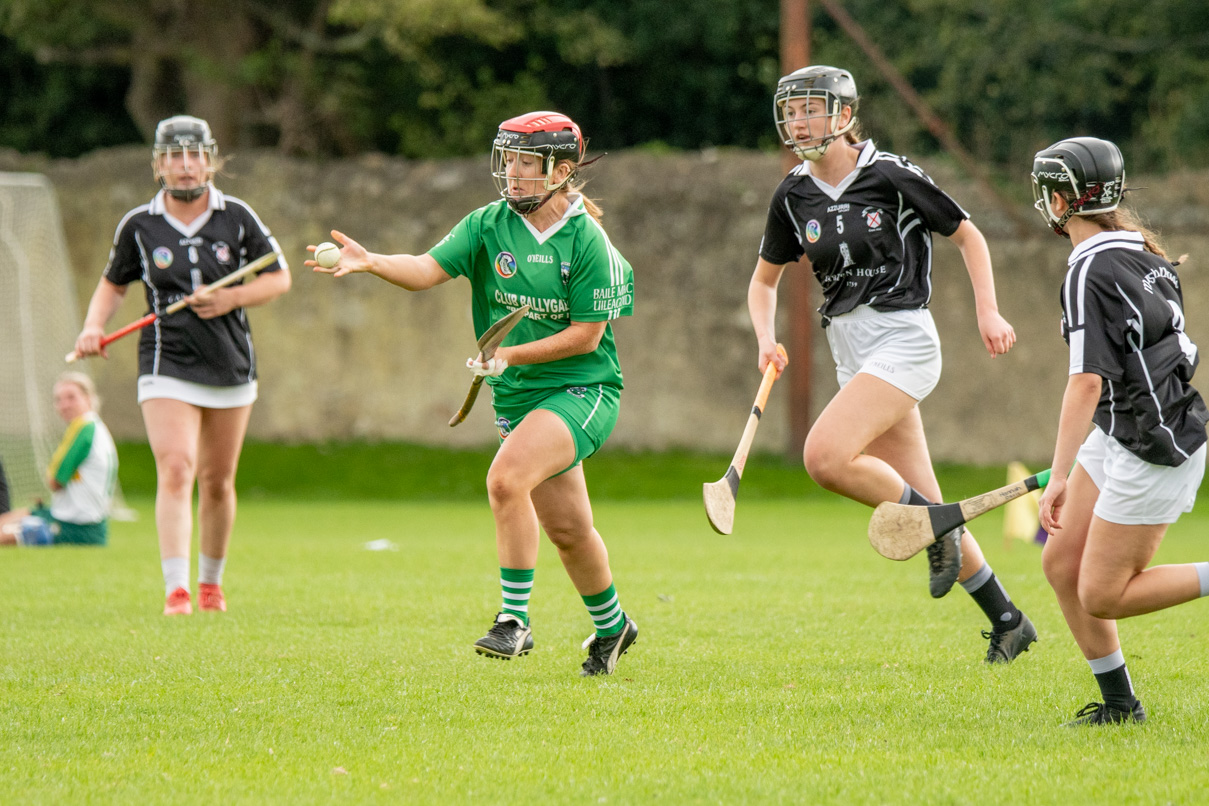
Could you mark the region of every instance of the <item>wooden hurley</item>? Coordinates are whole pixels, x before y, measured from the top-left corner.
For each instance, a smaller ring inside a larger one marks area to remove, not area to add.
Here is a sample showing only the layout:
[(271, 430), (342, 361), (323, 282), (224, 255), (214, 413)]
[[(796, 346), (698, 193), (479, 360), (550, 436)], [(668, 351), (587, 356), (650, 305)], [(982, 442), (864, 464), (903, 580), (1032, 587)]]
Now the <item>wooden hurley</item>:
[[(526, 316), (531, 306), (526, 304), (498, 320), (489, 327), (479, 339), (477, 343), (483, 362), (490, 360), (504, 339), (517, 323)], [(449, 421), (449, 426), (453, 427), (463, 422), (471, 410), (476, 400), (485, 376), (475, 375), (466, 398), (460, 409)]]
[[(214, 290), (230, 285), (254, 272), (265, 269), (279, 258), (278, 252), (271, 252), (222, 277), (213, 283), (203, 287), (198, 293), (199, 296), (205, 296)], [(131, 333), (141, 329), (157, 321), (162, 317), (153, 312), (101, 338), (100, 346), (103, 347)], [(185, 308), (189, 303), (183, 298), (165, 308), (164, 316), (173, 314)], [(74, 350), (65, 355), (65, 361), (70, 364), (80, 358)]]
[(1046, 470), (1018, 482), (956, 503), (933, 505), (907, 505), (889, 502), (883, 502), (877, 506), (870, 521), (868, 535), (870, 543), (879, 554), (893, 560), (907, 560), (936, 541), (939, 537), (972, 520), (1017, 498), (1044, 487), (1048, 482), (1051, 470)]
[[(742, 474), (760, 419), (773, 385), (779, 374), (774, 362), (770, 361), (766, 369), (752, 409), (738, 447), (724, 476), (717, 481), (703, 484), (703, 495), (706, 514), (712, 528), (719, 534), (728, 535), (732, 533), (737, 494)], [(787, 361), (787, 355), (783, 345), (777, 344), (777, 354)]]

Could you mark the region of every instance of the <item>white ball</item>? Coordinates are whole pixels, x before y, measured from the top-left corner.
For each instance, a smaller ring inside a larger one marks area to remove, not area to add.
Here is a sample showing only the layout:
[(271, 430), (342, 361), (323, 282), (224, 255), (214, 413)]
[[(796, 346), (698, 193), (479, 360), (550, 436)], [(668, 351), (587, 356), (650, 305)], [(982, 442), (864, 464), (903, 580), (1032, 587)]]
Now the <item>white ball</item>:
[(324, 242), (317, 246), (314, 253), (314, 258), (318, 265), (324, 268), (332, 268), (337, 264), (340, 258), (340, 247), (333, 243), (329, 242)]

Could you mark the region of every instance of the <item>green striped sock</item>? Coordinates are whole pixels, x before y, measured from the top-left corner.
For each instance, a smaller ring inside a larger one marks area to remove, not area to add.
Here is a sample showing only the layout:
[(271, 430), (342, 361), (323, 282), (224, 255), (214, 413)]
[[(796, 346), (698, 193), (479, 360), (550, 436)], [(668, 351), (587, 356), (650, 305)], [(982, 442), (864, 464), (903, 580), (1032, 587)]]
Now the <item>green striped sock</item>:
[(500, 567), (503, 602), (502, 611), (520, 618), (527, 626), (529, 623), (528, 606), (533, 584), (535, 569), (512, 569)]
[(624, 625), (624, 617), (614, 585), (610, 584), (607, 589), (600, 593), (594, 595), (582, 597), (596, 628), (596, 634), (602, 637), (612, 635), (620, 631)]

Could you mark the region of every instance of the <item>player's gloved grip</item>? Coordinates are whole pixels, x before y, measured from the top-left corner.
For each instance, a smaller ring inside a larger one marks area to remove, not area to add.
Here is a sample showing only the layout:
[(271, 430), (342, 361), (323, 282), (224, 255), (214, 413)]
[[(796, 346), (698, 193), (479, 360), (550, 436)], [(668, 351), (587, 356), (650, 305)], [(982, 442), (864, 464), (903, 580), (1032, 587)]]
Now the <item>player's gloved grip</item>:
[(507, 361), (502, 358), (494, 357), (484, 362), (479, 362), (472, 358), (467, 359), (466, 365), (476, 377), (496, 377), (502, 374), (507, 369), (508, 365)]

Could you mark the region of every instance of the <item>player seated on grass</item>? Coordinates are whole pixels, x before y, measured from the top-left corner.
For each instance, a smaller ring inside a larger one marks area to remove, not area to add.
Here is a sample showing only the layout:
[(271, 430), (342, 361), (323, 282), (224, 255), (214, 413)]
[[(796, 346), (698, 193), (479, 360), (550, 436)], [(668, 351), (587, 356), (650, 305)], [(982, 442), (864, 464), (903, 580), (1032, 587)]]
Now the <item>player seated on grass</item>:
[[(777, 288), (786, 266), (799, 261), (819, 279), (823, 292), (822, 321), (833, 356), (840, 388), (810, 429), (802, 455), (807, 472), (821, 487), (874, 507), (885, 501), (922, 505), (943, 500), (931, 462), (919, 406), (941, 380), (941, 348), (930, 310), (933, 231), (949, 238), (959, 249), (973, 288), (978, 327), (983, 345), (991, 357), (1008, 353), (1015, 341), (1014, 328), (998, 313), (990, 254), (985, 239), (964, 210), (917, 167), (898, 155), (881, 152), (859, 134), (857, 85), (849, 71), (818, 64), (781, 77), (774, 96), (775, 121), (780, 138), (803, 162), (788, 174), (774, 193), (748, 294), (749, 311), (758, 342), (758, 367), (762, 373), (771, 361), (781, 370), (787, 362), (776, 353)], [(941, 598), (957, 583), (971, 596), (991, 623), (986, 663), (1009, 663), (1037, 639), (1036, 629), (1013, 602), (985, 559), (973, 534), (959, 525), (927, 548), (930, 596)]]
[[(116, 485), (118, 461), (113, 439), (98, 414), (99, 402), (92, 380), (82, 373), (68, 372), (60, 376), (53, 389), (55, 410), (67, 425), (66, 433), (52, 457), (46, 473), (46, 483), (52, 491), (49, 510), (39, 502), (32, 508), (21, 508), (0, 514), (0, 545), (48, 545), (52, 544), (106, 545), (108, 532), (108, 513)], [(7, 488), (0, 472), (0, 487), (4, 488), (2, 509), (7, 509)]]
[(534, 647), (528, 612), (542, 526), (546, 531), (595, 625), (581, 673), (586, 676), (612, 673), (619, 658), (637, 638), (637, 624), (621, 609), (603, 540), (595, 528), (582, 463), (602, 446), (618, 419), (622, 378), (609, 320), (631, 314), (633, 302), (632, 268), (610, 242), (600, 223), (600, 210), (583, 193), (576, 174), (584, 164), (585, 142), (577, 125), (565, 115), (535, 111), (503, 122), (494, 141), (491, 172), (502, 197), (471, 213), (425, 255), (375, 255), (341, 232), (331, 234), (342, 246), (338, 262), (329, 269), (307, 260), (316, 270), (338, 276), (367, 271), (408, 290), (423, 290), (464, 275), (470, 280), (474, 326), (479, 337), (495, 322), (528, 302), (532, 308), (488, 361), (480, 355), (466, 364), (475, 376), (485, 376), (491, 386), (500, 446), (487, 476), (488, 495), (495, 519), (503, 604), (487, 635), (475, 643), (477, 653), (504, 660), (526, 654)]
[(1069, 345), (1069, 379), (1063, 399), (1050, 480), (1040, 500), (1040, 520), (1050, 535), (1043, 552), (1043, 566), (1070, 629), (1099, 686), (1103, 702), (1088, 703), (1069, 725), (1094, 725), (1145, 721), (1146, 713), (1133, 691), (1114, 620), (1152, 612), (1209, 595), (1209, 562), (1148, 567), (1169, 526), (1192, 508), (1205, 470), (1207, 407), (1190, 382), (1198, 362), (1197, 348), (1186, 335), (1181, 284), (1161, 245), (1130, 211), (1119, 207), (1125, 188), (1124, 160), (1116, 144), (1088, 136), (1060, 141), (1035, 155), (1032, 173), (1035, 206), (1050, 227), (1071, 241), (1072, 252), (1060, 294), (1063, 335)]

